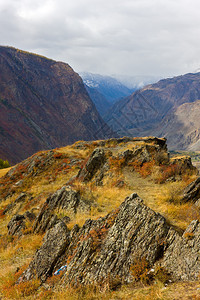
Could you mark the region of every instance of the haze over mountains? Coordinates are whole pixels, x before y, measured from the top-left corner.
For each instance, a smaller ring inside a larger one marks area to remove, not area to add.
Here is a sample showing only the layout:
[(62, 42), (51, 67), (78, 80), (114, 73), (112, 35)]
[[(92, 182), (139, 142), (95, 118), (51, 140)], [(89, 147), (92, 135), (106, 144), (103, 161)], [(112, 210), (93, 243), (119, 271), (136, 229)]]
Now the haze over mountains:
[(47, 149), (73, 143), (78, 140), (89, 140), (108, 137), (108, 128), (98, 113), (85, 88), (81, 78), (72, 69), (68, 64), (54, 61), (50, 59), (8, 47), (0, 47), (0, 64), (1, 68), (0, 83), (0, 110), (1, 114), (0, 123), (0, 158), (7, 159), (12, 163), (19, 162), (37, 151), (43, 149)]

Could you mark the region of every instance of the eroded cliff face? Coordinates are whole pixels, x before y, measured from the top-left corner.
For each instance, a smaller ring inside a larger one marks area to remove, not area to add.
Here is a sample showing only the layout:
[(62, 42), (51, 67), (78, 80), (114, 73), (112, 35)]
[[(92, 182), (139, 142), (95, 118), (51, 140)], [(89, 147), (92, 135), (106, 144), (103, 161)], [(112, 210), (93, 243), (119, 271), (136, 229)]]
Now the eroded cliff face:
[(1, 67), (0, 86), (0, 109), (1, 113), (0, 126), (0, 136), (1, 140), (0, 149), (0, 157), (6, 159), (13, 163), (19, 162), (37, 151), (47, 149), (53, 148), (73, 143), (77, 140), (93, 140), (99, 138), (104, 138), (110, 134), (109, 129), (99, 115), (87, 92), (81, 79), (77, 73), (75, 73), (69, 65), (61, 62), (57, 62), (34, 54), (7, 47), (0, 47), (0, 63)]

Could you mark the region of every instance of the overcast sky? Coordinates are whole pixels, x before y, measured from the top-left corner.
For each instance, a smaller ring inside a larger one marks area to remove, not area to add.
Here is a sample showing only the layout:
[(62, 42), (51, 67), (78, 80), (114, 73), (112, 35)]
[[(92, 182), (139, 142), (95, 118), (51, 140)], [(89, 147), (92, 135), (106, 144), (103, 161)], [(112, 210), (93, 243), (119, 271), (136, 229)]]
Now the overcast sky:
[(44, 55), (51, 58), (69, 63), (77, 72), (85, 71), (102, 74), (152, 75), (167, 76), (182, 74), (194, 71), (200, 67), (200, 0), (195, 0), (0, 0), (0, 45), (7, 45)]

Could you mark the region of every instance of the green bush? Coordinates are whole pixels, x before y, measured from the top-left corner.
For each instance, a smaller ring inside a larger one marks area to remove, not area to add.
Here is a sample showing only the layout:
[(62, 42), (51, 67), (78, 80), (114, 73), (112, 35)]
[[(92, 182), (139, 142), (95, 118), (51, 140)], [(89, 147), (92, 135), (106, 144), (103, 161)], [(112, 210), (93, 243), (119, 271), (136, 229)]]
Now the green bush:
[(10, 165), (8, 161), (7, 160), (5, 161), (1, 159), (0, 160), (0, 169), (6, 168), (10, 167)]

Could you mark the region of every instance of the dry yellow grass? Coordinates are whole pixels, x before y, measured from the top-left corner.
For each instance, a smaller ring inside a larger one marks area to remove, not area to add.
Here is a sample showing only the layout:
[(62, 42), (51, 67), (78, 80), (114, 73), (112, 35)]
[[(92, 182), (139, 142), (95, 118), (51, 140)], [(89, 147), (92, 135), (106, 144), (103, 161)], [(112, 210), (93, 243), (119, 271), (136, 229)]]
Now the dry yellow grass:
[(12, 167), (8, 168), (0, 169), (0, 177), (4, 176), (11, 168)]

